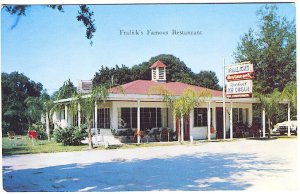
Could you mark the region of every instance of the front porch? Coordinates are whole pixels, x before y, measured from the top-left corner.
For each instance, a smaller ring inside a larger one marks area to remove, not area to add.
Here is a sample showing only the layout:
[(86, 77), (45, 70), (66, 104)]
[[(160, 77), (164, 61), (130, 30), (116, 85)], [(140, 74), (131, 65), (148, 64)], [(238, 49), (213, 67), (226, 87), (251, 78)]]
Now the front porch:
[[(164, 103), (159, 95), (143, 95), (143, 97), (137, 98), (137, 95), (130, 97), (118, 96), (112, 96), (101, 106), (95, 105), (94, 118), (93, 122), (94, 134), (96, 136), (100, 135), (100, 129), (110, 129), (113, 135), (123, 143), (159, 142), (178, 141), (178, 133), (180, 129), (179, 120), (175, 118), (171, 109), (167, 107), (165, 101)], [(220, 98), (214, 98), (209, 101), (204, 102), (198, 107), (194, 107), (188, 116), (184, 118), (183, 131), (185, 141), (193, 140), (230, 139), (237, 137), (246, 137), (255, 134), (251, 131), (252, 121), (252, 107), (253, 99), (243, 99), (226, 101), (225, 110), (225, 137), (224, 139), (223, 105)], [(68, 102), (66, 102), (64, 110), (59, 113), (54, 114), (55, 119), (62, 126), (80, 125), (84, 123), (83, 118), (80, 112), (80, 105), (78, 105), (78, 113), (71, 115), (68, 111)], [(248, 130), (237, 131), (242, 124)]]

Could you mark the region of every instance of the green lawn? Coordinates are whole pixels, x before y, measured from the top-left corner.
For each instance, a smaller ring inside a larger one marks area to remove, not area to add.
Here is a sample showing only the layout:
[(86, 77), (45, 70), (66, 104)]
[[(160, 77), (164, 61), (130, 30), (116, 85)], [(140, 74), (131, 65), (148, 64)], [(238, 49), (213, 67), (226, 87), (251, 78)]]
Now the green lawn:
[[(56, 143), (55, 141), (40, 140), (34, 141), (33, 145), (32, 140), (25, 136), (20, 136), (21, 138), (17, 140), (17, 146), (14, 146), (14, 144), (13, 140), (9, 140), (8, 137), (3, 137), (2, 140), (2, 154), (5, 155), (26, 154), (43, 153), (68, 152), (73, 151), (79, 151), (88, 150), (88, 145), (74, 146), (64, 146), (60, 143)], [(108, 150), (109, 149), (126, 149), (146, 147), (163, 146), (167, 146), (178, 145), (178, 142), (174, 141), (176, 142), (155, 142), (151, 143), (133, 144), (135, 143), (129, 144), (125, 144), (121, 146), (109, 146)], [(94, 150), (98, 150), (105, 149), (103, 146), (99, 146), (94, 148)], [(184, 142), (183, 145), (190, 145), (190, 143), (188, 142)]]
[(53, 141), (48, 142), (47, 140), (38, 140), (34, 141), (34, 145), (32, 144), (32, 140), (25, 136), (20, 136), (21, 138), (16, 140), (17, 144), (18, 145), (14, 147), (14, 145), (13, 140), (9, 140), (8, 137), (3, 137), (2, 140), (2, 154), (5, 155), (23, 154), (42, 153), (66, 152), (73, 151), (78, 151), (87, 150), (88, 146), (87, 145), (75, 146), (64, 146), (60, 143), (57, 143)]
[[(81, 151), (88, 150), (88, 145), (74, 146), (65, 146), (60, 143), (56, 143), (55, 141), (39, 140), (34, 141), (33, 145), (32, 140), (25, 136), (20, 136), (21, 138), (17, 140), (17, 146), (14, 146), (14, 142), (6, 137), (2, 137), (2, 154), (5, 155), (26, 154), (45, 153), (66, 152), (77, 151)], [(125, 144), (121, 146), (111, 146), (107, 149), (126, 149), (146, 147), (165, 146), (169, 146), (178, 145), (180, 144), (176, 141), (172, 142), (155, 142), (151, 143), (133, 144), (135, 143), (129, 144)], [(293, 136), (289, 137), (285, 136), (280, 136), (275, 138), (292, 139), (297, 138), (297, 136)], [(94, 150), (98, 150), (105, 149), (102, 145), (94, 148)], [(195, 141), (193, 145), (201, 143), (205, 143), (210, 141)], [(190, 142), (185, 142), (179, 145), (191, 146)], [(218, 140), (215, 142), (225, 141), (227, 140)], [(232, 140), (235, 141), (236, 139)]]

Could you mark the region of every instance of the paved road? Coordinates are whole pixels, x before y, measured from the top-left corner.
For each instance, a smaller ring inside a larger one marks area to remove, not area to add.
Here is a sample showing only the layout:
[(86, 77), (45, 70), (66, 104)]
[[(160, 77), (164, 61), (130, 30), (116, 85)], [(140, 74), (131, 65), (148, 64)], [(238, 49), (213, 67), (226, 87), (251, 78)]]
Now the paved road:
[(238, 140), (231, 142), (213, 142), (199, 143), (195, 145), (185, 145), (154, 147), (130, 149), (106, 150), (59, 153), (20, 155), (3, 157), (3, 182), (5, 191), (137, 191), (160, 190), (183, 190), (187, 191), (202, 190), (297, 190), (297, 160), (296, 139), (279, 139), (266, 141), (250, 140)]

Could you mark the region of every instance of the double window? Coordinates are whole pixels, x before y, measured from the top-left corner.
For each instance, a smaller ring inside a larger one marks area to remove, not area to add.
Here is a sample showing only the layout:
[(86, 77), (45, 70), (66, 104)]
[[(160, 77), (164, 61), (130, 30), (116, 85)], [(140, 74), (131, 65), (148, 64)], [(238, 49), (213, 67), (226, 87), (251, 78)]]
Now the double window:
[(118, 110), (118, 128), (137, 128), (137, 108), (122, 108)]
[(100, 108), (99, 110), (98, 108), (97, 115), (97, 128), (101, 128), (108, 129), (110, 128), (110, 109), (108, 108)]
[[(154, 128), (165, 126), (167, 126), (168, 120), (168, 113), (167, 109), (161, 108), (148, 108), (144, 107), (146, 108), (140, 108), (140, 124), (141, 130), (149, 129)], [(118, 110), (118, 128), (137, 128), (137, 108), (121, 108), (119, 109)]]
[(208, 126), (207, 123), (207, 108), (194, 108), (194, 127), (197, 127)]
[[(243, 113), (243, 109), (241, 108), (233, 108), (233, 124), (243, 123), (248, 124), (249, 111), (248, 108), (244, 109), (245, 113), (244, 111), (245, 115), (244, 116)], [(245, 116), (245, 119), (244, 117)]]

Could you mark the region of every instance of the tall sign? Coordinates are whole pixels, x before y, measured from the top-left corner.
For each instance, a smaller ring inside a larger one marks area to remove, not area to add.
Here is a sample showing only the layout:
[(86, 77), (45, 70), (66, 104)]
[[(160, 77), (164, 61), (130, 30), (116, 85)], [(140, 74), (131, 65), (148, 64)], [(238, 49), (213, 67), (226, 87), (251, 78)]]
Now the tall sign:
[(253, 66), (254, 65), (249, 62), (245, 62), (237, 64), (229, 66), (228, 65), (226, 80), (228, 81), (226, 91), (226, 97), (229, 98), (247, 98), (252, 97), (252, 93), (253, 83), (252, 79), (254, 78), (254, 73)]

